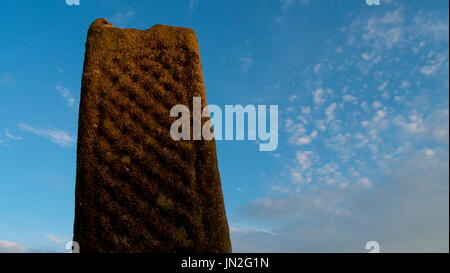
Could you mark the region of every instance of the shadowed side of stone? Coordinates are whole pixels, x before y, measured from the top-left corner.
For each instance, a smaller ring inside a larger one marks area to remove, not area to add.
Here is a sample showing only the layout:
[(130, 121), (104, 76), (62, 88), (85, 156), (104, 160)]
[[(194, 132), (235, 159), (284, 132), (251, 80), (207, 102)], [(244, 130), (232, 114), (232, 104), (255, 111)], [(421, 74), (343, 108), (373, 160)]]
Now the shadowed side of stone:
[(170, 127), (175, 118), (170, 117), (170, 108), (178, 103), (192, 108), (192, 97), (197, 96), (202, 98), (202, 107), (207, 106), (199, 52), (195, 33), (191, 29), (156, 25), (148, 30), (124, 29), (116, 28), (104, 19), (98, 19), (91, 26), (88, 32), (82, 81), (77, 154), (77, 166), (74, 240), (79, 243), (81, 252), (212, 252), (231, 252), (231, 248), (214, 141), (174, 141), (170, 136)]

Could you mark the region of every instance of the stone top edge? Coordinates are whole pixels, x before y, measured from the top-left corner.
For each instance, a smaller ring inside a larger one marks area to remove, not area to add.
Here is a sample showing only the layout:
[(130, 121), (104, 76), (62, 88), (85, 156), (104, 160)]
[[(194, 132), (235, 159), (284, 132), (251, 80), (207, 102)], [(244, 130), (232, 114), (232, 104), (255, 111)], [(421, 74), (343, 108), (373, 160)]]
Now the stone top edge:
[(161, 24), (156, 24), (153, 26), (147, 29), (142, 30), (133, 28), (121, 28), (117, 27), (110, 23), (107, 19), (103, 18), (98, 18), (100, 19), (96, 19), (90, 26), (90, 29), (97, 28), (112, 28), (122, 30), (127, 30), (140, 31), (145, 32), (153, 30), (157, 28), (163, 28), (169, 30), (183, 31), (190, 32), (194, 34), (196, 33), (192, 30), (193, 29), (182, 27), (178, 27)]

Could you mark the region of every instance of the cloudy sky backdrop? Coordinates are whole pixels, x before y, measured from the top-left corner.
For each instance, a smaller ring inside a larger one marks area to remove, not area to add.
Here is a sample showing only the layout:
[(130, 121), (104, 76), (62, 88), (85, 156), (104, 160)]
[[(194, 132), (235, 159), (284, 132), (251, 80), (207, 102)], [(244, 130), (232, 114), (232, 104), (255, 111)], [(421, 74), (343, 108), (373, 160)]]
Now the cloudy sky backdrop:
[(85, 39), (89, 25), (97, 18), (104, 17), (118, 27), (145, 29), (157, 24), (190, 27), (197, 33), (203, 66), (208, 102), (222, 107), (226, 104), (279, 104), (279, 146), (275, 152), (260, 152), (256, 141), (217, 141), (218, 157), (234, 252), (365, 252), (365, 242), (376, 240), (383, 251), (432, 252), (449, 250), (449, 4), (447, 0), (425, 1), (381, 0), (381, 6), (367, 6), (364, 0), (342, 1), (333, 0), (189, 1), (131, 1), (81, 0), (81, 6), (67, 6), (64, 0), (40, 1), (2, 1), (0, 20), (0, 252), (64, 251), (65, 242), (71, 240), (73, 228), (77, 122)]

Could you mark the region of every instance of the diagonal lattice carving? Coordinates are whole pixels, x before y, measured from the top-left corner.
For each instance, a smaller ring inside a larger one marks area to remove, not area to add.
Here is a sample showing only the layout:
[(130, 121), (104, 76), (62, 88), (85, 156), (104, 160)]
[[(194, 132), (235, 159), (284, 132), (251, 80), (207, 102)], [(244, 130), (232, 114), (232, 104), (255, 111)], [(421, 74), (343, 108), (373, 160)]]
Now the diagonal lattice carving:
[(80, 252), (231, 252), (231, 247), (218, 168), (214, 141), (173, 141), (170, 136), (170, 126), (175, 119), (169, 115), (172, 105), (183, 104), (192, 107), (192, 96), (202, 97), (202, 105), (206, 106), (205, 91), (197, 42), (195, 33), (189, 29), (157, 25), (147, 30), (123, 29), (116, 28), (103, 19), (98, 19), (91, 25), (88, 34), (82, 83), (77, 158), (77, 173), (74, 238), (80, 245)]

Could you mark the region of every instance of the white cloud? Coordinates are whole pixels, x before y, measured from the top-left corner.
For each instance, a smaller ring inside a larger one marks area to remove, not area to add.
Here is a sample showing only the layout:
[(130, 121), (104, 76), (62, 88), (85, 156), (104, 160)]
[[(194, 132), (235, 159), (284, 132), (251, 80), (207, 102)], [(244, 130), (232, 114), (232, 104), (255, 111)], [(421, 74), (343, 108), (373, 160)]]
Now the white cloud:
[(57, 84), (56, 89), (64, 99), (66, 99), (68, 106), (73, 106), (75, 102), (75, 100), (72, 94), (68, 88), (58, 85)]
[(335, 119), (335, 113), (334, 113), (337, 106), (337, 104), (335, 103), (330, 104), (328, 107), (327, 107), (325, 112), (327, 119), (328, 123), (329, 122)]
[[(295, 2), (295, 0), (280, 0), (281, 4), (280, 11), (281, 9), (281, 15), (276, 18), (277, 22), (279, 23), (283, 23), (283, 22), (288, 16), (290, 10)], [(304, 2), (309, 0), (302, 0), (300, 1), (303, 5), (303, 1)]]
[(321, 131), (325, 131), (327, 128), (325, 124), (325, 121), (323, 120), (318, 120), (316, 121), (315, 121), (317, 129)]
[(298, 138), (296, 143), (299, 145), (305, 145), (311, 143), (311, 138), (308, 136), (305, 136)]
[(410, 87), (410, 83), (407, 81), (402, 81), (400, 88), (402, 88), (402, 89)]
[(21, 136), (17, 136), (10, 134), (8, 130), (5, 127), (4, 130), (5, 136), (13, 140), (19, 141), (23, 139), (22, 138)]
[(351, 95), (347, 94), (343, 96), (344, 103), (345, 102), (349, 102), (356, 103), (358, 102), (356, 97), (355, 97)]
[[(428, 56), (427, 65), (423, 66), (420, 70), (421, 73), (427, 76), (429, 76), (435, 74), (443, 64), (447, 61), (448, 53), (448, 52), (439, 53), (435, 54), (432, 50)], [(448, 62), (447, 65), (448, 67)]]
[(416, 46), (412, 47), (413, 54), (415, 54), (419, 53), (419, 52), (421, 49), (422, 48), (426, 45), (426, 42), (425, 41), (421, 41), (418, 45), (419, 46)]
[(449, 113), (448, 109), (438, 109), (435, 110), (427, 116), (424, 116), (415, 111), (410, 115), (406, 118), (400, 115), (393, 118), (392, 123), (397, 126), (400, 130), (398, 134), (401, 137), (410, 138), (412, 137), (424, 140), (432, 140), (437, 141), (441, 143), (448, 143), (449, 139)]
[(435, 65), (430, 65), (422, 67), (420, 71), (423, 74), (429, 76), (435, 73), (439, 67), (439, 65), (437, 64), (433, 64)]
[(305, 136), (306, 130), (303, 124), (299, 123), (294, 123), (291, 119), (287, 118), (285, 123), (285, 127), (286, 131), (290, 134), (289, 140), (292, 144), (299, 145), (303, 145), (308, 144), (312, 141), (311, 140), (308, 136)]
[[(253, 221), (257, 223), (265, 223), (278, 237), (268, 236), (254, 232), (232, 237), (235, 252), (367, 252), (364, 248), (366, 242), (375, 239), (380, 243), (382, 252), (448, 252), (449, 239), (448, 151), (442, 151), (426, 157), (423, 152), (412, 152), (406, 155), (400, 160), (392, 160), (385, 163), (393, 165), (394, 172), (385, 176), (379, 176), (376, 180), (384, 183), (374, 183), (366, 177), (359, 178), (354, 188), (347, 180), (336, 184), (336, 190), (318, 189), (303, 193), (293, 193), (282, 196), (254, 200), (241, 207), (241, 221)], [(365, 194), (355, 194), (362, 190)], [(329, 170), (335, 168), (330, 165)], [(441, 157), (435, 156), (441, 153)]]
[(407, 120), (400, 116), (399, 116), (395, 118), (394, 117), (393, 124), (398, 126), (402, 128), (403, 131), (409, 135), (412, 135), (420, 133), (426, 132), (427, 129), (422, 117), (414, 116), (410, 116), (408, 120)]
[(425, 149), (424, 152), (425, 155), (428, 156), (433, 156), (435, 154), (434, 150), (430, 149)]
[(432, 12), (424, 13), (425, 12), (420, 12), (415, 15), (413, 20), (414, 24), (413, 27), (412, 32), (414, 32), (415, 36), (419, 38), (428, 38), (428, 40), (439, 42), (448, 42), (449, 36), (449, 32), (448, 11), (446, 18), (438, 15)]
[(363, 110), (367, 112), (368, 111), (369, 111), (368, 103), (365, 101), (360, 104), (360, 105)]
[(374, 117), (374, 121), (378, 121), (386, 117), (387, 113), (385, 110), (379, 110), (376, 112), (376, 116)]
[(313, 99), (315, 103), (319, 105), (323, 104), (326, 100), (326, 95), (323, 89), (324, 88), (318, 88), (314, 91), (313, 92)]
[(123, 11), (116, 14), (111, 17), (111, 23), (116, 26), (122, 27), (131, 19), (135, 16), (135, 11), (131, 7), (127, 7), (123, 9)]
[(383, 104), (379, 101), (375, 101), (372, 103), (372, 107), (375, 108), (379, 108), (383, 107)]
[(65, 243), (61, 240), (52, 235), (47, 235), (48, 239), (51, 241), (56, 243), (57, 244), (61, 244)]
[(401, 39), (404, 34), (404, 29), (399, 25), (403, 22), (403, 17), (399, 9), (392, 11), (386, 12), (383, 17), (375, 16), (368, 19), (366, 25), (362, 34), (362, 38), (366, 41), (372, 42), (373, 46), (378, 47), (386, 47), (390, 49), (401, 41)]
[(293, 182), (297, 184), (298, 184), (304, 181), (304, 179), (300, 172), (296, 171), (296, 170), (291, 168), (290, 171), (292, 179)]
[[(286, 131), (290, 134), (289, 138), (289, 142), (295, 145), (301, 146), (302, 145), (310, 144), (315, 137), (317, 136), (317, 131), (313, 130), (313, 131), (309, 136), (304, 134), (306, 134), (306, 130), (303, 124), (301, 123), (294, 123), (293, 119), (287, 118), (285, 122), (285, 127)], [(301, 120), (305, 125), (309, 122), (306, 119), (301, 116), (296, 117)]]
[(387, 112), (386, 108), (382, 108), (384, 109), (377, 110), (375, 114), (371, 120), (370, 121), (364, 121), (360, 124), (364, 127), (367, 128), (369, 133), (372, 137), (376, 137), (378, 131), (382, 130), (386, 130), (389, 126), (390, 122), (387, 118)]
[(311, 167), (315, 158), (316, 157), (312, 151), (298, 151), (296, 154), (296, 159), (300, 166), (302, 170), (305, 170)]
[(31, 251), (26, 247), (14, 242), (12, 242), (0, 240), (0, 253), (26, 253)]
[(240, 57), (238, 60), (240, 61), (241, 65), (240, 64), (242, 71), (247, 72), (252, 66), (254, 61), (253, 60), (251, 57)]
[(298, 96), (297, 95), (293, 95), (289, 97), (288, 100), (290, 101), (294, 101)]
[(311, 113), (311, 109), (308, 105), (307, 107), (301, 107), (301, 113), (307, 115)]
[(322, 63), (318, 63), (320, 64), (315, 65), (314, 70), (315, 73), (319, 73), (322, 65)]
[(306, 125), (307, 123), (308, 125), (308, 120), (306, 118), (301, 115), (300, 115), (296, 117), (298, 118), (296, 119), (299, 119), (302, 123)]
[[(412, 15), (406, 12), (400, 3), (394, 3), (380, 12), (361, 15), (355, 25), (342, 31), (354, 35), (353, 47), (344, 48), (351, 56), (336, 55), (335, 65), (346, 63), (346, 72), (355, 74), (335, 75), (331, 78), (314, 77), (306, 83), (312, 94), (314, 114), (306, 117), (322, 135), (318, 146), (301, 146), (310, 150), (296, 153), (295, 165), (286, 167), (284, 175), (292, 184), (301, 183), (301, 194), (295, 194), (295, 185), (286, 185), (280, 182), (278, 196), (252, 202), (245, 207), (250, 209), (245, 215), (246, 219), (266, 221), (268, 225), (277, 226), (273, 231), (281, 236), (277, 238), (265, 237), (263, 242), (255, 232), (238, 243), (252, 245), (259, 251), (328, 251), (364, 251), (364, 243), (375, 238), (382, 244), (382, 251), (448, 251), (448, 109), (442, 109), (431, 114), (431, 109), (447, 107), (441, 96), (449, 89), (436, 85), (423, 75), (444, 75), (448, 66), (448, 49), (441, 49), (448, 44), (437, 44), (426, 31), (416, 35), (414, 30), (419, 28), (411, 20)], [(310, 64), (305, 72), (308, 76), (322, 71), (331, 60), (325, 60), (322, 65)], [(326, 84), (335, 90), (345, 87), (341, 94), (342, 100), (335, 101), (336, 96), (327, 93), (326, 88), (314, 88)], [(308, 126), (303, 128), (300, 142), (307, 143), (313, 139)], [(331, 120), (340, 121), (336, 117), (343, 118), (338, 127), (346, 130), (334, 130)], [(442, 40), (448, 26), (440, 24), (438, 28)], [(418, 91), (424, 99), (413, 105), (414, 96)], [(411, 50), (416, 45), (421, 49), (415, 56)], [(360, 107), (352, 107), (344, 102), (361, 103)], [(341, 173), (340, 168), (347, 170), (349, 165), (355, 168)], [(308, 178), (314, 182), (308, 184), (302, 184)], [(326, 125), (332, 130), (322, 133)], [(435, 51), (427, 57), (427, 50)], [(344, 158), (353, 160), (346, 163)], [(428, 26), (423, 24), (423, 31)]]
[(288, 118), (287, 118), (285, 122), (285, 127), (287, 131), (291, 130), (291, 127), (294, 123), (292, 119)]
[(384, 89), (388, 86), (389, 82), (390, 81), (386, 81), (382, 83), (378, 88), (379, 92), (380, 91), (386, 90)]
[(250, 235), (253, 233), (262, 233), (268, 235), (277, 236), (277, 234), (268, 229), (262, 228), (261, 228), (254, 226), (246, 225), (248, 226), (242, 227), (238, 227), (232, 226), (230, 227), (230, 231), (235, 234), (238, 233), (245, 235)]
[(373, 56), (367, 53), (363, 53), (362, 55), (361, 53), (361, 57), (366, 60), (370, 60), (372, 57)]
[(364, 135), (360, 133), (358, 133), (354, 135), (354, 138), (358, 140), (359, 142), (354, 146), (360, 148), (366, 146), (369, 142), (369, 138)]
[(359, 184), (365, 187), (371, 187), (372, 185), (372, 181), (371, 183), (370, 179), (366, 178), (361, 178), (358, 180), (358, 184)]
[(21, 130), (41, 136), (61, 146), (62, 147), (69, 147), (73, 146), (75, 142), (75, 138), (69, 135), (69, 134), (62, 130), (52, 128), (48, 129), (35, 128), (25, 123), (19, 123), (18, 125)]
[(348, 152), (349, 148), (347, 144), (350, 136), (352, 136), (348, 133), (343, 134), (341, 133), (337, 133), (339, 134), (332, 136), (334, 137), (327, 138), (325, 142), (329, 148), (336, 150), (338, 150)]

